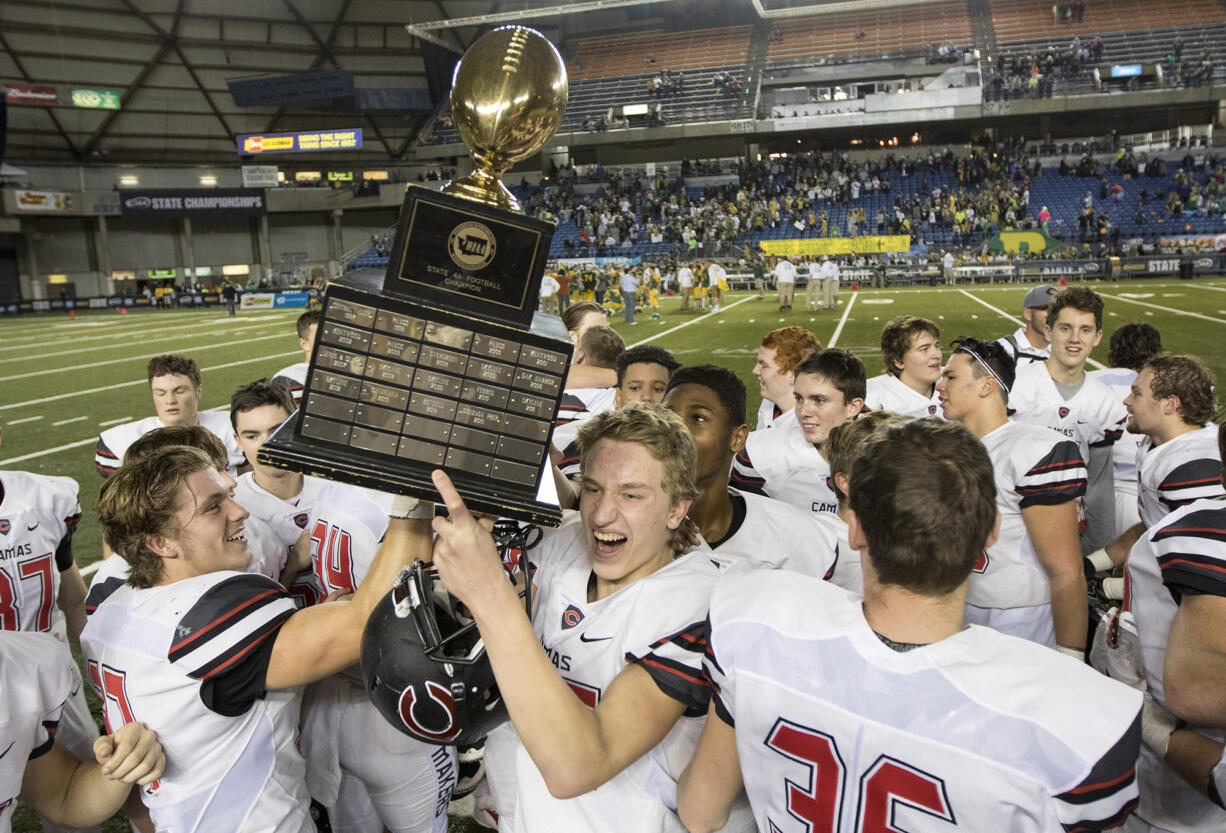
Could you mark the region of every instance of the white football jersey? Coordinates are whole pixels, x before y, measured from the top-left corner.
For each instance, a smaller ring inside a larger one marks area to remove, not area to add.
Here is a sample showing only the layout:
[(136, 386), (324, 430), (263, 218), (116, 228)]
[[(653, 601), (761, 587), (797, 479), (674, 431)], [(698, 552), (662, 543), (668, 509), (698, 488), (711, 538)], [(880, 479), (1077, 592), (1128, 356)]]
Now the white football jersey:
[(296, 610), (286, 591), (270, 579), (255, 574), (220, 571), (145, 590), (122, 584), (91, 614), (81, 640), (89, 677), (103, 703), (108, 733), (135, 719), (157, 732), (168, 762), (162, 777), (139, 791), (159, 831), (281, 831), (297, 833), (313, 828), (304, 781), (304, 763), (296, 745), (300, 694), (298, 690), (264, 691), (264, 679), (278, 629)]
[(71, 658), (58, 641), (48, 634), (0, 631), (0, 724), (0, 825), (0, 833), (10, 833), (12, 819), (27, 764), (51, 750), (64, 707), (76, 678)]
[[(267, 525), (282, 553), (281, 564), (283, 569), (286, 556), (308, 525), (309, 511), (325, 480), (304, 475), (302, 490), (294, 499), (284, 500), (262, 488), (255, 482), (253, 471), (239, 476), (235, 490), (235, 500), (249, 512), (251, 517)], [(327, 596), (312, 569), (295, 576), (288, 589), (300, 609), (320, 602)], [(279, 572), (270, 576), (279, 580)]]
[[(124, 454), (130, 445), (148, 432), (165, 426), (156, 415), (109, 428), (101, 433), (96, 448), (95, 468), (102, 477), (107, 478), (117, 470), (123, 461)], [(229, 473), (234, 477), (238, 467), (245, 463), (246, 459), (236, 440), (228, 412), (208, 411), (200, 410), (198, 414), (198, 423), (222, 440), (227, 452)]]
[(631, 663), (639, 664), (665, 693), (688, 706), (685, 714), (657, 747), (598, 789), (573, 799), (562, 800), (551, 797), (538, 770), (522, 746), (517, 751), (517, 802), (514, 825), (522, 833), (545, 831), (633, 831), (641, 833), (685, 831), (674, 811), (676, 780), (690, 760), (702, 727), (709, 692), (700, 667), (704, 645), (701, 639), (710, 593), (725, 563), (704, 547), (678, 558), (670, 564), (603, 599), (589, 603), (590, 549), (579, 513), (569, 513), (559, 530), (546, 532), (539, 548), (531, 553), (535, 566), (532, 625), (554, 667), (582, 702), (594, 708), (613, 679)]
[(291, 365), (279, 371), (272, 377), (271, 382), (284, 388), (290, 393), (295, 405), (299, 405), (303, 395), (309, 369), (309, 362), (300, 362)]
[(720, 557), (732, 561), (746, 561), (756, 565), (791, 570), (827, 580), (834, 574), (839, 557), (838, 539), (831, 529), (817, 520), (817, 516), (778, 500), (729, 488), (733, 505), (733, 519), (728, 533), (722, 539), (707, 543)]
[(1050, 604), (1050, 583), (1039, 561), (1023, 520), (1022, 511), (1029, 506), (1064, 504), (1083, 496), (1086, 489), (1087, 471), (1076, 444), (1062, 435), (1044, 427), (1013, 422), (1008, 422), (981, 438), (992, 462), (996, 492), (996, 505), (1001, 518), (998, 539), (975, 565), (967, 594), (967, 603), (981, 608), (1006, 609)]
[(939, 395), (934, 388), (929, 396), (918, 393), (892, 374), (884, 374), (867, 379), (864, 407), (872, 411), (883, 410), (896, 412), (904, 416), (919, 418), (930, 417), (944, 418), (940, 408)]
[(1102, 382), (1088, 375), (1075, 395), (1067, 400), (1063, 398), (1049, 372), (1045, 362), (1036, 361), (1018, 366), (1014, 385), (1009, 394), (1009, 406), (1015, 411), (1013, 418), (1020, 422), (1048, 427), (1078, 442), (1082, 460), (1087, 460), (1090, 446), (1113, 444), (1122, 433), (1128, 415), (1122, 401)]
[(1029, 362), (1042, 362), (1050, 357), (1050, 345), (1041, 348), (1033, 346), (1026, 335), (1026, 327), (1023, 325), (1010, 336), (1005, 336), (997, 340), (1019, 367)]
[(48, 631), (64, 617), (58, 606), (60, 574), (74, 565), (70, 539), (80, 520), (81, 510), (78, 500), (78, 484), (72, 478), (0, 470), (0, 630)]
[[(1226, 498), (1199, 500), (1178, 509), (1152, 525), (1131, 549), (1126, 564), (1130, 587), (1130, 602), (1140, 640), (1143, 674), (1150, 696), (1165, 706), (1163, 673), (1168, 635), (1184, 590), (1226, 597), (1226, 544), (1220, 531), (1226, 528)], [(1175, 833), (1226, 830), (1226, 811), (1208, 802), (1145, 746), (1137, 766), (1142, 800), (1137, 814), (1152, 825)], [(1226, 740), (1226, 730), (1189, 727), (1220, 743)]]
[(756, 430), (760, 431), (768, 428), (792, 426), (796, 425), (796, 415), (794, 407), (784, 412), (775, 403), (768, 399), (763, 399), (759, 407)]
[[(581, 422), (603, 411), (613, 409), (616, 388), (607, 387), (605, 388), (578, 388), (566, 389), (563, 393), (555, 423), (558, 427), (574, 422)], [(573, 438), (573, 434), (557, 447), (562, 447)], [(555, 429), (555, 444), (559, 433)]]
[(837, 494), (834, 489), (829, 464), (812, 443), (806, 441), (798, 423), (769, 430), (750, 432), (745, 448), (735, 456), (729, 481), (734, 488), (777, 499), (811, 513), (837, 511)]
[(838, 559), (834, 573), (828, 581), (852, 593), (863, 595), (863, 571), (860, 552), (849, 545), (849, 525), (835, 512), (821, 512), (815, 514), (815, 518), (835, 535), (838, 548)]
[[(1113, 475), (1117, 485), (1127, 483), (1132, 486), (1134, 497), (1137, 471), (1137, 450), (1144, 435), (1131, 433), (1125, 429), (1113, 447)], [(1137, 372), (1127, 368), (1108, 368), (1086, 371), (1087, 375), (1106, 385), (1121, 402), (1130, 395), (1132, 382), (1136, 380)]]
[(1211, 498), (1226, 494), (1222, 484), (1222, 465), (1217, 441), (1218, 429), (1216, 424), (1182, 434), (1158, 446), (1153, 446), (1149, 437), (1144, 437), (1138, 449), (1136, 461), (1139, 482), (1138, 505), (1142, 523), (1148, 528), (1175, 509), (1202, 498)]
[(1098, 830), (1119, 823), (1135, 806), (1137, 788), (1133, 771), (1140, 743), (1140, 694), (1055, 651), (975, 625), (939, 642), (900, 652), (883, 643), (864, 618), (861, 598), (818, 580), (777, 571), (755, 571), (716, 586), (711, 602), (709, 647), (704, 665), (712, 686), (712, 709), (735, 730), (741, 769), (759, 831), (902, 830), (931, 833), (955, 828), (977, 831), (1036, 831)]

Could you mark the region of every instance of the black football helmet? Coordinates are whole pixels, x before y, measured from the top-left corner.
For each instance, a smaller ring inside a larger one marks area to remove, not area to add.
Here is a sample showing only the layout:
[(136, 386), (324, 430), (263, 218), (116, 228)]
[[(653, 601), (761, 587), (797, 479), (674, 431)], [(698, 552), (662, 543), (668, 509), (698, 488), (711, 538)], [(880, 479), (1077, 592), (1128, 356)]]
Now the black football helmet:
[[(437, 580), (437, 570), (419, 560), (399, 573), (391, 591), (377, 604), (365, 627), (361, 650), (361, 666), (367, 691), (376, 708), (392, 726), (411, 737), (437, 745), (464, 746), (479, 744), (490, 731), (509, 719), (476, 624)], [(526, 572), (528, 561), (525, 552), (541, 539), (539, 527), (520, 528), (500, 523), (493, 535), (505, 560), (511, 554), (523, 555), (517, 565)], [(520, 590), (530, 608), (530, 590)]]

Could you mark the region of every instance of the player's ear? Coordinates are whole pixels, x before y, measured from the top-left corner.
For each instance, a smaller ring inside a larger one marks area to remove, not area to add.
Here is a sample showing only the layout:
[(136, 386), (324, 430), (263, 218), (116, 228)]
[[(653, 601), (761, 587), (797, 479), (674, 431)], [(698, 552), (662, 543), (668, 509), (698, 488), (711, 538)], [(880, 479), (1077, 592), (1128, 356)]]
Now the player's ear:
[(999, 537), (1002, 518), (999, 512), (997, 511), (994, 522), (993, 527), (984, 546), (985, 551), (995, 545)]
[(693, 502), (692, 499), (686, 498), (676, 502), (670, 511), (667, 521), (667, 525), (670, 530), (676, 530), (680, 527), (688, 512)]
[(729, 444), (730, 451), (735, 455), (741, 452), (745, 447), (749, 431), (748, 426), (742, 424), (734, 429), (731, 433)]
[(868, 552), (867, 541), (864, 535), (863, 528), (854, 509), (848, 512), (847, 524), (848, 522), (848, 542), (850, 547), (860, 552), (862, 555)]
[(160, 534), (147, 534), (145, 537), (145, 544), (148, 549), (159, 557), (166, 558), (176, 558), (177, 550), (175, 543), (164, 535)]

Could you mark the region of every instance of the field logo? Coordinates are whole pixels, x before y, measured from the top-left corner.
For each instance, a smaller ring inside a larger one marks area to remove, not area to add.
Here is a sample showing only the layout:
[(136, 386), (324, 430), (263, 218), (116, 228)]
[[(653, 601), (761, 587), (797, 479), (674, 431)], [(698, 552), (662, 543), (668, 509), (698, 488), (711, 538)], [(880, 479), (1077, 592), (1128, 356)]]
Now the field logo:
[(475, 221), (467, 221), (454, 228), (448, 239), (448, 252), (454, 263), (461, 268), (470, 271), (478, 271), (486, 267), (493, 260), (496, 249), (496, 240), (491, 230), (483, 224)]

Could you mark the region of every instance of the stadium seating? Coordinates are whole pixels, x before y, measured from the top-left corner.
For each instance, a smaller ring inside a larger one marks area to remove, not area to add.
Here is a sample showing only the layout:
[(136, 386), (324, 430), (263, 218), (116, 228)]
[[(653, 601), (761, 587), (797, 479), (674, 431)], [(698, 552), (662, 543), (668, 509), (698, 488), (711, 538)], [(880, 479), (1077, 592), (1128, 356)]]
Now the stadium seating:
[(772, 39), (768, 45), (766, 57), (770, 68), (786, 65), (812, 63), (817, 59), (854, 56), (893, 57), (926, 53), (933, 44), (951, 41), (957, 46), (968, 47), (972, 40), (972, 27), (965, 2), (937, 2), (908, 7), (858, 11), (778, 20), (772, 24)]

